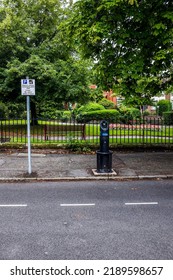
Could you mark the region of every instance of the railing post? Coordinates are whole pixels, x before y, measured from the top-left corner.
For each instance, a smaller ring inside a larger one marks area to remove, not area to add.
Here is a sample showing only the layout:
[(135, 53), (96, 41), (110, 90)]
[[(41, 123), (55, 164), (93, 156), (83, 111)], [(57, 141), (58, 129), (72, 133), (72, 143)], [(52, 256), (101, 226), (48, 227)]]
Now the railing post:
[(49, 140), (47, 138), (47, 125), (45, 123), (44, 128), (44, 137), (45, 141)]
[(2, 143), (3, 139), (3, 127), (2, 118), (1, 120), (1, 137), (0, 138)]
[(86, 136), (85, 132), (86, 124), (84, 124), (86, 123), (82, 124), (82, 140), (86, 140)]

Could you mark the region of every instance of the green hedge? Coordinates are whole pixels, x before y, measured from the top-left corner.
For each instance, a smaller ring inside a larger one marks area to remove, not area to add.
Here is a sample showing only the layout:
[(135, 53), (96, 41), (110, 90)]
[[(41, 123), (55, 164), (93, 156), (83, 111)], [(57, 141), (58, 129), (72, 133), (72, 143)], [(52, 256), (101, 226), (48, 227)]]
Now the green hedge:
[(172, 107), (172, 105), (170, 101), (168, 100), (160, 100), (157, 104), (157, 113), (159, 116), (163, 116), (163, 113), (166, 112), (171, 111)]
[(133, 120), (140, 119), (141, 115), (141, 113), (139, 109), (135, 108), (132, 108), (124, 107), (120, 109), (120, 115), (121, 113), (120, 120), (124, 123), (128, 123)]
[(167, 111), (169, 112), (164, 112), (163, 114), (164, 120), (164, 124), (169, 125), (173, 125), (173, 111)]
[(38, 103), (37, 102), (38, 116), (39, 117), (46, 119), (60, 119), (63, 114), (64, 109), (62, 104), (56, 103), (54, 101), (46, 100), (45, 101)]
[(114, 122), (118, 121), (120, 115), (118, 111), (116, 110), (111, 110), (103, 109), (105, 110), (100, 110), (88, 112), (79, 114), (76, 119), (77, 119), (77, 121), (81, 123), (85, 123), (89, 122), (93, 120), (99, 121), (103, 120), (107, 120), (109, 122), (116, 123)]
[(101, 105), (97, 103), (93, 102), (91, 102), (87, 103), (87, 104), (80, 107), (76, 110), (75, 111), (77, 115), (79, 114), (88, 112), (93, 111), (103, 110), (105, 109), (104, 106)]
[(71, 112), (66, 110), (64, 111), (62, 111), (62, 116), (61, 114), (60, 120), (65, 122), (69, 120), (70, 120), (71, 116)]
[(114, 102), (111, 101), (105, 98), (101, 99), (98, 103), (99, 104), (103, 106), (104, 106), (105, 109), (114, 109), (115, 107), (115, 106)]
[(46, 111), (44, 111), (40, 113), (40, 117), (46, 119), (61, 119), (62, 115), (63, 115), (63, 111), (54, 109), (53, 107), (52, 109), (50, 108)]

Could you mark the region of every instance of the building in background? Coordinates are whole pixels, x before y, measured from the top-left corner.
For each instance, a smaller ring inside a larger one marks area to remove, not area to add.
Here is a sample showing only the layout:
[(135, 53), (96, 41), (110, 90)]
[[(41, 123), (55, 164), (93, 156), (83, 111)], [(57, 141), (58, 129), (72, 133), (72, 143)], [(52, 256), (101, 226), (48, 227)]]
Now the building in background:
[[(110, 91), (103, 91), (103, 97), (113, 102), (116, 106), (120, 106), (122, 102), (124, 99), (123, 97), (119, 96), (115, 96), (112, 90), (108, 90)], [(154, 102), (155, 103), (156, 103), (161, 100), (165, 100), (163, 99), (169, 100), (172, 104), (172, 110), (173, 108), (173, 94), (169, 93), (171, 94), (166, 94), (162, 93), (162, 95), (158, 97), (157, 96), (152, 99)], [(144, 105), (146, 106), (143, 106), (145, 111), (146, 109), (148, 110), (152, 113), (156, 112), (156, 106), (152, 105), (154, 106)], [(94, 84), (89, 86), (91, 87), (89, 88), (93, 89), (97, 89), (97, 85)]]

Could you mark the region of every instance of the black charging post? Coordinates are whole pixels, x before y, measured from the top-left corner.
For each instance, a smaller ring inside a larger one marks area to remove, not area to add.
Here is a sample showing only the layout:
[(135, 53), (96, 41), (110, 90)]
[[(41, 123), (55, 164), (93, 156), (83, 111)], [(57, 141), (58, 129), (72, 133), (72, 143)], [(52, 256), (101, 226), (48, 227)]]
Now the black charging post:
[(112, 171), (112, 154), (113, 152), (109, 150), (109, 124), (106, 120), (102, 120), (100, 123), (100, 150), (96, 152), (97, 156), (97, 172), (100, 173), (111, 173)]

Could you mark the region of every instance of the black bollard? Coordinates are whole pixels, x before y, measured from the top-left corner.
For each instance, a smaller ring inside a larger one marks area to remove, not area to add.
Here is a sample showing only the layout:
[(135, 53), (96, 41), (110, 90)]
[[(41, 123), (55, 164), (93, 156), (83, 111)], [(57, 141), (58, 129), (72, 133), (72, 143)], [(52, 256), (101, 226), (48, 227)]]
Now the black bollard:
[(113, 152), (109, 150), (109, 123), (105, 120), (104, 120), (100, 122), (100, 150), (96, 152), (97, 156), (97, 172), (100, 173), (111, 173), (112, 171), (112, 154)]

